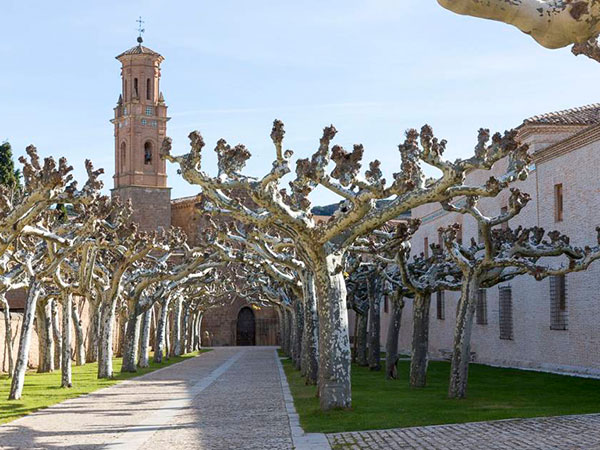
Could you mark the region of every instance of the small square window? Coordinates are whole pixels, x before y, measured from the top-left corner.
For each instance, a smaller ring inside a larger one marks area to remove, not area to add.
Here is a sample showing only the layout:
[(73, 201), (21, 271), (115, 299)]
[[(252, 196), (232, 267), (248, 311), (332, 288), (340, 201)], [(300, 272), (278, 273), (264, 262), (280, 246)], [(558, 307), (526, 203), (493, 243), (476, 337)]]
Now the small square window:
[(141, 119), (141, 124), (143, 125), (147, 125), (147, 120), (145, 119)]
[(157, 128), (157, 122), (158, 121), (154, 120), (152, 122), (151, 120), (151, 125), (153, 128)]
[(153, 115), (153, 108), (151, 107), (146, 107), (145, 113), (149, 116)]

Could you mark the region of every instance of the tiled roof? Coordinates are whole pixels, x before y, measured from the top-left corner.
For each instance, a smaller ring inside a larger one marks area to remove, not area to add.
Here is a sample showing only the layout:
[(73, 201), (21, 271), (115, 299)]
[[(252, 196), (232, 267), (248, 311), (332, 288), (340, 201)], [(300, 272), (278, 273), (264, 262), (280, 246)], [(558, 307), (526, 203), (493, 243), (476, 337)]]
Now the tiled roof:
[(598, 103), (588, 105), (534, 116), (524, 120), (523, 124), (560, 125), (591, 125), (600, 123), (600, 104)]
[(141, 54), (154, 55), (161, 57), (162, 56), (158, 53), (140, 44), (137, 45), (116, 56), (116, 60), (123, 56), (128, 55), (137, 55)]

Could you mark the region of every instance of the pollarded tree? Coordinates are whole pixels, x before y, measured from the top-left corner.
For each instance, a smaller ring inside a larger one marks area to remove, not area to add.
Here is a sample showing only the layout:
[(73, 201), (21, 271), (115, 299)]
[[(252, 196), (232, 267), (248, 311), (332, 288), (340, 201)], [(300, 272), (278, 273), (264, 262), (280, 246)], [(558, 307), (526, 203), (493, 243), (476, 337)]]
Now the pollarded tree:
[[(77, 252), (85, 243), (89, 236), (87, 227), (94, 218), (87, 218), (84, 227), (71, 229), (63, 236), (57, 235), (42, 224), (41, 217), (53, 203), (68, 203), (82, 207), (92, 205), (98, 201), (102, 184), (99, 180), (102, 170), (94, 170), (90, 161), (86, 161), (88, 180), (81, 190), (77, 189), (77, 183), (65, 184), (71, 179), (68, 173), (71, 169), (66, 166), (65, 160), (61, 158), (58, 169), (51, 158), (46, 159), (43, 168), (39, 163), (34, 147), (27, 147), (31, 162), (23, 158), (25, 186), (15, 205), (2, 218), (3, 226), (0, 231), (4, 238), (0, 244), (0, 254), (11, 249), (24, 249), (24, 259), (22, 263), (29, 281), (24, 315), (19, 344), (19, 349), (9, 396), (11, 400), (21, 398), (29, 352), (37, 301), (43, 292), (45, 282), (53, 277), (63, 261)], [(4, 227), (11, 222), (12, 226), (9, 231)], [(30, 209), (22, 210), (28, 204)], [(20, 212), (23, 217), (17, 217)]]
[(410, 240), (420, 225), (420, 219), (412, 219), (404, 223), (398, 224), (394, 232), (385, 234), (381, 231), (376, 232), (384, 242), (376, 253), (377, 258), (396, 264), (399, 276), (386, 278), (395, 285), (402, 295), (413, 298), (413, 331), (411, 347), (411, 359), (409, 380), (412, 387), (426, 387), (428, 360), (430, 305), (432, 293), (448, 290), (459, 290), (461, 285), (460, 272), (445, 256), (441, 247), (436, 244), (430, 244), (429, 254), (422, 253), (414, 256), (413, 260), (409, 261), (411, 247)]
[[(401, 324), (402, 312), (405, 305), (404, 297), (414, 297), (413, 292), (409, 291), (402, 283), (396, 260), (399, 249), (404, 243), (408, 235), (404, 232), (405, 226), (403, 225), (396, 228), (390, 224), (376, 230), (369, 236), (361, 239), (352, 248), (355, 252), (367, 255), (384, 265), (379, 272), (379, 276), (383, 285), (384, 292), (391, 304), (391, 319), (388, 326), (386, 341), (386, 379), (397, 379), (397, 364), (399, 360), (398, 342)], [(410, 220), (407, 225), (413, 224)]]
[(98, 240), (99, 251), (97, 252), (94, 276), (95, 280), (96, 290), (100, 297), (100, 314), (98, 360), (98, 378), (110, 378), (113, 374), (112, 362), (113, 352), (113, 333), (116, 316), (116, 309), (127, 273), (131, 271), (153, 251), (162, 251), (164, 247), (161, 236), (156, 233), (149, 234), (138, 231), (135, 224), (128, 223), (127, 214), (119, 215), (114, 219), (115, 224), (107, 224), (103, 232), (102, 238)]
[[(93, 275), (95, 268), (95, 257), (97, 250), (96, 238), (100, 235), (105, 222), (116, 206), (106, 196), (97, 198), (95, 202), (88, 205), (74, 205), (73, 211), (68, 218), (56, 220), (57, 224), (54, 228), (55, 232), (63, 236), (73, 236), (73, 245), (77, 244), (77, 250), (62, 260), (52, 275), (51, 283), (58, 289), (62, 307), (61, 360), (61, 387), (72, 387), (72, 369), (71, 356), (72, 340), (71, 331), (74, 316), (78, 321), (78, 314), (74, 312), (74, 297), (77, 296), (84, 299), (91, 297)], [(76, 351), (80, 365), (85, 358), (84, 346), (82, 332), (78, 323), (75, 328), (80, 330), (80, 335), (76, 341)]]
[(600, 50), (597, 39), (600, 32), (600, 0), (513, 0), (437, 0), (441, 6), (456, 13), (503, 22), (514, 26), (525, 33), (531, 35), (538, 43), (547, 48), (554, 49), (574, 44), (572, 50), (575, 55), (583, 54), (600, 62)]
[[(185, 237), (178, 229), (173, 229), (162, 239), (164, 247), (162, 255), (150, 255), (138, 265), (137, 269), (126, 274), (123, 282), (122, 293), (123, 299), (126, 304), (128, 313), (123, 360), (122, 372), (135, 372), (137, 356), (139, 332), (139, 318), (155, 305), (157, 299), (155, 295), (145, 295), (145, 291), (160, 283), (167, 281), (176, 284), (182, 280), (193, 280), (196, 273), (198, 281), (226, 263), (226, 257), (233, 258), (233, 256), (219, 254), (215, 252), (206, 244), (191, 249), (185, 241)], [(177, 336), (181, 336), (178, 322), (177, 324)], [(180, 353), (182, 346), (177, 343), (179, 349), (176, 355)]]
[(477, 207), (478, 197), (468, 196), (462, 207), (448, 203), (442, 204), (445, 210), (462, 214), (467, 214), (474, 218), (478, 225), (480, 238), (478, 243), (474, 238), (469, 244), (461, 244), (457, 238), (457, 225), (443, 229), (442, 235), (447, 252), (462, 274), (462, 284), (455, 326), (449, 390), (449, 398), (466, 398), (470, 355), (471, 331), (477, 303), (479, 289), (492, 287), (520, 275), (526, 274), (534, 276), (538, 280), (550, 275), (564, 274), (576, 270), (583, 270), (594, 260), (600, 258), (600, 252), (573, 247), (570, 243), (569, 238), (556, 231), (546, 233), (542, 228), (536, 227), (525, 229), (520, 227), (515, 230), (503, 230), (501, 226), (517, 215), (529, 200), (529, 196), (512, 188), (507, 210), (496, 216), (488, 217)]
[[(301, 370), (307, 384), (316, 384), (318, 372), (318, 324), (317, 305), (312, 271), (307, 269), (308, 263), (302, 260), (303, 252), (298, 250), (292, 239), (273, 232), (269, 233), (254, 227), (242, 227), (231, 224), (226, 232), (219, 233), (220, 240), (228, 241), (241, 246), (246, 250), (245, 256), (246, 264), (251, 264), (255, 270), (262, 270), (273, 280), (286, 286), (289, 291), (289, 304), (283, 301), (270, 300), (283, 309), (281, 320), (283, 332), (283, 342), (290, 342), (290, 346), (284, 345), (285, 352), (291, 356), (297, 368)], [(292, 327), (288, 327), (288, 318), (291, 313)]]
[[(251, 153), (242, 145), (231, 148), (223, 139), (218, 142), (216, 148), (219, 172), (215, 178), (202, 171), (201, 157), (204, 141), (198, 132), (190, 133), (191, 152), (182, 156), (171, 156), (171, 139), (166, 139), (162, 147), (163, 157), (178, 164), (182, 175), (190, 183), (200, 186), (219, 212), (261, 229), (275, 228), (284, 235), (292, 239), (314, 275), (319, 321), (319, 397), (322, 410), (351, 407), (350, 360), (344, 268), (344, 260), (347, 250), (358, 237), (365, 235), (392, 219), (420, 205), (447, 200), (462, 195), (495, 196), (507, 183), (527, 172), (520, 160), (527, 148), (518, 144), (515, 131), (495, 135), (490, 141), (489, 131), (480, 131), (475, 155), (470, 158), (453, 162), (445, 161), (442, 156), (446, 143), (435, 138), (430, 126), (423, 126), (421, 133), (409, 129), (404, 143), (399, 146), (401, 157), (400, 171), (390, 185), (386, 183), (377, 161), (372, 162), (364, 178), (359, 175), (363, 150), (362, 145), (356, 145), (351, 153), (339, 146), (329, 147), (337, 131), (333, 126), (325, 127), (317, 152), (310, 158), (297, 161), (295, 180), (291, 182), (291, 195), (282, 190), (280, 184), (283, 177), (290, 172), (291, 151), (282, 151), (283, 122), (275, 121), (271, 135), (276, 151), (276, 158), (269, 173), (258, 179), (240, 173)], [(342, 197), (345, 203), (327, 223), (317, 223), (310, 212), (309, 194), (319, 185)], [(484, 186), (472, 186), (464, 183), (466, 175), (473, 170), (491, 168), (495, 162), (509, 155), (513, 156), (507, 172), (499, 179), (491, 177)], [(421, 166), (422, 162), (440, 170), (442, 174), (438, 179), (426, 179)], [(390, 202), (377, 208), (376, 200), (389, 198)], [(327, 168), (332, 161), (335, 166), (330, 175)]]

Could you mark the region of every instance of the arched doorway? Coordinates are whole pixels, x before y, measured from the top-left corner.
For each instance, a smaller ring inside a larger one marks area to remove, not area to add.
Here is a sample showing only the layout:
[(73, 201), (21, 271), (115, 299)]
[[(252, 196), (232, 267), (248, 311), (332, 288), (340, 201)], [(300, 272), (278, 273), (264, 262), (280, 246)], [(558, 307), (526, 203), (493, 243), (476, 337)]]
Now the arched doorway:
[(255, 345), (255, 320), (254, 313), (250, 307), (243, 307), (238, 314), (236, 336), (236, 345), (241, 346), (251, 346)]

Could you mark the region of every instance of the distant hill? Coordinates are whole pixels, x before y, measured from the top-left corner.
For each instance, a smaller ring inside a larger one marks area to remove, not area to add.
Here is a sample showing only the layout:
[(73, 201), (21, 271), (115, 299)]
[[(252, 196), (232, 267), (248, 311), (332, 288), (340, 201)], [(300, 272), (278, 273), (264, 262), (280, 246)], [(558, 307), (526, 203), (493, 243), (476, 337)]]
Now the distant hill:
[[(339, 203), (327, 205), (320, 206), (316, 206), (312, 208), (311, 212), (316, 215), (325, 216), (332, 216), (339, 207)], [(392, 201), (393, 200), (378, 200), (376, 203), (377, 207), (384, 205)], [(409, 212), (402, 214), (399, 218), (410, 218), (410, 210)]]

